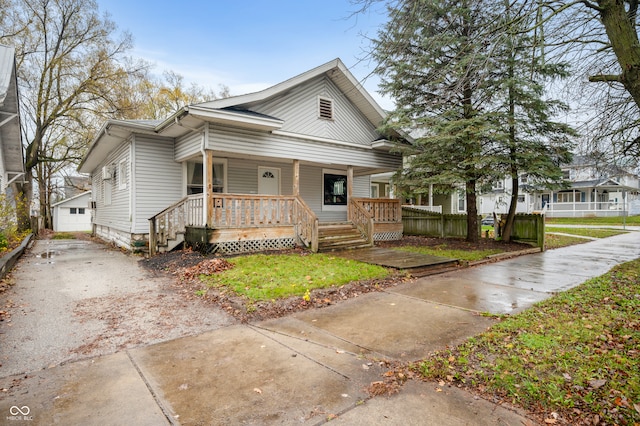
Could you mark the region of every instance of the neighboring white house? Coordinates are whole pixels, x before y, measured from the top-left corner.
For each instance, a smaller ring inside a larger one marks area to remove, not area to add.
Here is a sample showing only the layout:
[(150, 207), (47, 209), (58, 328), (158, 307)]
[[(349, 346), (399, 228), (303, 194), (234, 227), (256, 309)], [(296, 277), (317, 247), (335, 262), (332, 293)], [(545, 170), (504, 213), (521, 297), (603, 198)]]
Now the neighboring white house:
[(70, 198), (63, 200), (52, 205), (53, 213), (53, 230), (57, 232), (91, 231), (92, 227), (90, 203), (91, 201), (91, 191), (87, 191)]
[[(299, 243), (317, 245), (318, 226), (325, 222), (354, 220), (360, 228), (366, 227), (361, 208), (374, 212), (370, 202), (357, 206), (351, 206), (357, 200), (371, 197), (372, 175), (395, 171), (403, 164), (401, 155), (390, 152), (394, 144), (376, 130), (386, 115), (340, 60), (336, 59), (262, 91), (188, 106), (162, 121), (134, 121), (110, 120), (105, 123), (81, 163), (78, 171), (91, 175), (92, 198), (96, 206), (93, 223), (96, 235), (126, 248), (145, 247), (149, 237), (175, 241), (198, 234), (197, 239), (222, 246), (229, 251), (290, 246)], [(377, 227), (379, 238), (391, 238), (403, 235), (400, 217), (393, 216), (393, 224)], [(399, 212), (399, 208), (376, 208), (375, 212)], [(391, 204), (391, 200), (379, 198), (379, 203)]]
[[(637, 175), (621, 168), (598, 167), (584, 157), (576, 156), (572, 164), (561, 167), (568, 185), (566, 189), (558, 190), (540, 189), (524, 175), (520, 178), (516, 213), (544, 212), (548, 217), (620, 216), (639, 213), (640, 197), (640, 180)], [(507, 214), (513, 193), (511, 177), (493, 182), (490, 190), (482, 192), (478, 195), (478, 214), (485, 216), (493, 214)], [(444, 195), (430, 193), (416, 196), (410, 202), (436, 212), (459, 214), (465, 214), (467, 210), (464, 189)]]
[(13, 184), (21, 180), (24, 175), (23, 155), (22, 151), (18, 95), (15, 61), (15, 48), (0, 45), (0, 194), (7, 194), (9, 199), (15, 192)]

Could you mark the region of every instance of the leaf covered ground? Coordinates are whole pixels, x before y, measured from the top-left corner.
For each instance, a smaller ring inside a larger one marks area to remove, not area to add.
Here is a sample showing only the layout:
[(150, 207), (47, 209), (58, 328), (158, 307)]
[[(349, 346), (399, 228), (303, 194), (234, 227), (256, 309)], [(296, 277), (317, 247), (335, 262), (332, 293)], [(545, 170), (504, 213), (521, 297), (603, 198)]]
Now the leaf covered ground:
[[(205, 256), (196, 251), (182, 250), (158, 255), (141, 261), (142, 265), (151, 270), (168, 272), (176, 276), (176, 284), (186, 298), (198, 298), (220, 306), (235, 317), (243, 321), (255, 321), (284, 316), (302, 310), (323, 307), (367, 293), (381, 290), (413, 279), (400, 271), (391, 271), (386, 277), (354, 280), (334, 286), (313, 289), (307, 296), (303, 295), (265, 300), (253, 301), (228, 287), (216, 286), (209, 288), (199, 279), (201, 274), (209, 275), (213, 272), (220, 272), (232, 267), (233, 258)], [(452, 249), (469, 251), (482, 250), (517, 251), (532, 247), (525, 244), (512, 243), (508, 244), (489, 239), (481, 239), (479, 243), (471, 244), (462, 239), (446, 239), (406, 236), (402, 240), (376, 244), (383, 247), (440, 247), (444, 245)], [(309, 256), (309, 251), (300, 249), (265, 253), (275, 256)], [(304, 273), (305, 278), (312, 277), (310, 273)]]
[(549, 299), (520, 314), (505, 319), (486, 332), (469, 340), (461, 346), (432, 354), (416, 367), (428, 379), (452, 386), (465, 387), (490, 399), (522, 407), (547, 424), (579, 424), (588, 425), (609, 424), (640, 425), (640, 259), (616, 267), (607, 274), (590, 280), (580, 286)]

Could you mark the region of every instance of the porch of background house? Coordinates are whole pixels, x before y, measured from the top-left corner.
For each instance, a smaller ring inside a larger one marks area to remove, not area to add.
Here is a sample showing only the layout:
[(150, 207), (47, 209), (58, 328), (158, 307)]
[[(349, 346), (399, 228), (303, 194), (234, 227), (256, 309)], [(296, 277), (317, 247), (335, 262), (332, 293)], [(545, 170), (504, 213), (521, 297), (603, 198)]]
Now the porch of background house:
[(384, 198), (353, 198), (353, 169), (350, 165), (347, 169), (347, 222), (321, 223), (317, 216), (300, 195), (300, 165), (298, 160), (293, 160), (293, 195), (273, 195), (233, 194), (213, 192), (212, 183), (212, 154), (207, 156), (207, 183), (204, 193), (189, 195), (150, 219), (149, 250), (151, 256), (158, 251), (168, 251), (184, 241), (189, 244), (204, 247), (209, 251), (215, 251), (230, 254), (287, 248), (302, 245), (314, 252), (373, 246), (374, 240), (399, 240), (402, 236), (402, 225), (400, 200)]
[(592, 217), (625, 216), (629, 214), (629, 203), (631, 195), (629, 191), (618, 187), (606, 188), (586, 188), (576, 188), (569, 190), (545, 193), (537, 195), (535, 203), (534, 210), (539, 211), (544, 211), (548, 217)]

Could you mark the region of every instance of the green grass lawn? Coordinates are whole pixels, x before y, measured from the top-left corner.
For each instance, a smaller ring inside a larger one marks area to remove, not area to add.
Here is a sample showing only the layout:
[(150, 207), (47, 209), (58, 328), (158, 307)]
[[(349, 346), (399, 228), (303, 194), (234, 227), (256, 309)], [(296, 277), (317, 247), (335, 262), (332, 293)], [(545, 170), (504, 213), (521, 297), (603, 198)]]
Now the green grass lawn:
[(491, 255), (502, 253), (504, 250), (497, 249), (483, 250), (477, 250), (471, 251), (448, 248), (446, 244), (441, 244), (443, 245), (426, 247), (418, 246), (408, 246), (395, 248), (398, 250), (424, 254), (462, 260), (465, 261), (476, 261), (484, 259)]
[(621, 230), (609, 229), (577, 228), (548, 227), (546, 230), (548, 232), (554, 232), (565, 233), (574, 235), (590, 237), (597, 238), (605, 238), (622, 234), (627, 233)]
[(353, 281), (385, 278), (391, 273), (386, 268), (324, 254), (309, 254), (305, 255), (295, 254), (269, 255), (257, 254), (237, 257), (229, 260), (234, 265), (234, 268), (208, 276), (202, 276), (201, 280), (210, 287), (226, 287), (241, 295), (245, 296), (253, 301), (268, 300), (293, 296), (303, 296), (315, 288), (323, 288), (343, 285)]
[(549, 418), (552, 412), (559, 413), (563, 420), (562, 424), (575, 424), (599, 418), (602, 424), (640, 424), (640, 259), (616, 267), (605, 275), (592, 279), (577, 287), (538, 304), (526, 311), (503, 320), (484, 333), (455, 348), (435, 353), (416, 366), (426, 378), (469, 387), (491, 399), (495, 397)]
[(578, 237), (574, 237), (561, 235), (557, 235), (546, 233), (545, 236), (545, 249), (554, 249), (573, 245), (586, 243), (590, 241), (590, 240)]
[(622, 226), (623, 224), (635, 226), (640, 226), (640, 215), (635, 215), (622, 218), (624, 217), (619, 216), (613, 217), (604, 217), (582, 218), (546, 218), (545, 222), (551, 224), (595, 225), (611, 225)]

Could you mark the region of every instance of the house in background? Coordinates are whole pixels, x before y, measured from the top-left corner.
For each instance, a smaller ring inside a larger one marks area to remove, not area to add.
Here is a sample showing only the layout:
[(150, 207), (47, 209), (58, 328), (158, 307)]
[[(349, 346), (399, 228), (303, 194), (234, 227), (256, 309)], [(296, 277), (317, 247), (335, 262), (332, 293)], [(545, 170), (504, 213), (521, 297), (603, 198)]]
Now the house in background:
[(91, 192), (87, 191), (76, 195), (70, 198), (67, 198), (52, 205), (53, 215), (53, 230), (56, 232), (67, 232), (92, 231), (91, 211), (90, 207), (91, 197)]
[[(520, 176), (519, 191), (516, 213), (526, 213), (543, 212), (550, 217), (586, 217), (609, 216), (626, 216), (640, 213), (640, 178), (628, 170), (616, 167), (598, 167), (585, 157), (576, 156), (572, 164), (562, 167), (567, 187), (561, 190), (550, 190), (539, 187), (525, 175)], [(482, 192), (478, 195), (478, 214), (483, 215), (507, 214), (513, 193), (511, 178), (505, 178), (493, 182), (490, 189)], [(434, 192), (415, 196), (406, 202), (428, 210), (448, 214), (466, 214), (466, 200), (464, 189), (447, 194), (438, 194)]]
[(15, 58), (15, 48), (0, 45), (0, 195), (6, 195), (8, 200), (12, 201), (16, 193), (15, 182), (22, 181), (24, 174), (24, 166), (21, 139), (21, 133)]
[(536, 190), (532, 192), (534, 199), (534, 210), (545, 210), (548, 217), (588, 217), (627, 216), (635, 213), (630, 207), (640, 201), (640, 180), (638, 176), (630, 171), (619, 167), (601, 167), (586, 157), (575, 155), (573, 163), (562, 168), (565, 179), (569, 184), (568, 188), (556, 191), (546, 190)]
[(395, 171), (403, 164), (401, 155), (390, 152), (393, 144), (376, 129), (386, 115), (340, 60), (336, 59), (260, 92), (186, 106), (163, 121), (132, 121), (110, 120), (105, 123), (81, 163), (79, 172), (91, 174), (92, 199), (95, 204), (93, 226), (95, 235), (129, 249), (148, 245), (152, 253), (157, 249), (170, 249), (181, 242), (208, 244), (211, 250), (232, 253), (289, 247), (301, 244), (315, 251), (332, 248), (340, 241), (348, 245), (371, 245), (374, 239), (394, 239), (403, 236), (399, 199), (371, 198), (372, 175)]

